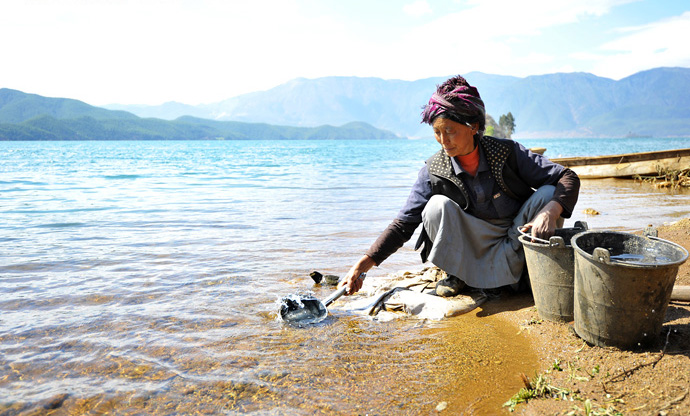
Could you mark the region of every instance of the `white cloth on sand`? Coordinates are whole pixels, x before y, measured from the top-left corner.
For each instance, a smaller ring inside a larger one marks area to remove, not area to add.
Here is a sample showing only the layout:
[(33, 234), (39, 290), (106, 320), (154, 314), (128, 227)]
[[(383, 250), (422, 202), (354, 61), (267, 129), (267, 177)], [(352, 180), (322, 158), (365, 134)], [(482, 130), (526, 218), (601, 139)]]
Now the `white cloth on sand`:
[(341, 309), (374, 317), (378, 320), (386, 321), (405, 316), (413, 316), (419, 318), (437, 320), (470, 312), (483, 303), (488, 297), (480, 290), (474, 290), (463, 292), (457, 296), (445, 298), (434, 295), (436, 282), (446, 277), (446, 273), (435, 267), (425, 269), (418, 273), (412, 273), (408, 272), (381, 277), (367, 279), (358, 294), (359, 298), (343, 298), (330, 308)]

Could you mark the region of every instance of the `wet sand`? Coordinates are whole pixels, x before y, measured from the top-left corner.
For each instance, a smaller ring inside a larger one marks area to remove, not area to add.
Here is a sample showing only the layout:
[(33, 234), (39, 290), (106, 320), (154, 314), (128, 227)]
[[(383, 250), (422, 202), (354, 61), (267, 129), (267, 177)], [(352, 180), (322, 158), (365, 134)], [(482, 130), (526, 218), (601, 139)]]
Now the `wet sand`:
[[(469, 314), (440, 322), (402, 319), (394, 322), (380, 323), (335, 310), (324, 324), (305, 328), (294, 328), (281, 325), (269, 336), (214, 343), (206, 348), (224, 352), (224, 358), (214, 358), (200, 349), (192, 360), (189, 353), (175, 345), (142, 345), (135, 349), (138, 357), (148, 357), (147, 361), (112, 355), (95, 366), (88, 361), (71, 367), (62, 377), (101, 377), (106, 380), (128, 379), (132, 387), (130, 391), (105, 392), (100, 394), (58, 393), (37, 402), (20, 401), (0, 406), (0, 415), (79, 414), (248, 414), (292, 415), (321, 414), (346, 415), (358, 414), (401, 415), (434, 414), (439, 407), (446, 414), (495, 414), (509, 393), (520, 387), (520, 380), (506, 375), (533, 371), (538, 365), (538, 356), (530, 347), (530, 339), (524, 334), (517, 334), (513, 324), (485, 309), (478, 309)], [(49, 383), (54, 374), (45, 376), (15, 362), (2, 378), (3, 382)], [(275, 365), (277, 356), (301, 357), (288, 368)], [(161, 386), (157, 391), (138, 390), (137, 385), (151, 387), (155, 382)], [(230, 368), (236, 373), (231, 377), (222, 375)], [(530, 301), (526, 299), (515, 307), (525, 307)], [(253, 355), (244, 354), (244, 350), (253, 350)], [(161, 362), (170, 363), (162, 370)]]

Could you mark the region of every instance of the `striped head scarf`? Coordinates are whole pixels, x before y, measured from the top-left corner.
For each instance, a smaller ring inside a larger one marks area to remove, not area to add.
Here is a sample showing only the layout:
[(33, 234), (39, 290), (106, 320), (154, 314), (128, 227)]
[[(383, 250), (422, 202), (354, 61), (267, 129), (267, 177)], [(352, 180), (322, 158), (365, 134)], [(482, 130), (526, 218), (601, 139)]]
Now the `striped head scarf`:
[(448, 118), (454, 121), (465, 124), (474, 123), (479, 123), (479, 135), (482, 136), (485, 128), (485, 109), (484, 104), (477, 89), (469, 84), (463, 77), (459, 75), (449, 79), (442, 84), (438, 86), (436, 91), (431, 97), (428, 104), (424, 108), (422, 115), (422, 123), (432, 124), (437, 117), (443, 114)]

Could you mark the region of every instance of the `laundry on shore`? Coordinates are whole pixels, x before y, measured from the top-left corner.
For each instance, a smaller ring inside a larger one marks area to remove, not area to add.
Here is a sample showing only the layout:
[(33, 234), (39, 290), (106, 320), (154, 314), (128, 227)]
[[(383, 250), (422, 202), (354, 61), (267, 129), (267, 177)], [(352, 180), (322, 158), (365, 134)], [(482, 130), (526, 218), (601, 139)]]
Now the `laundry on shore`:
[(378, 320), (386, 321), (407, 316), (436, 320), (459, 315), (470, 312), (486, 301), (488, 297), (482, 290), (470, 289), (452, 297), (441, 297), (434, 294), (436, 283), (446, 277), (446, 273), (435, 267), (429, 267), (417, 272), (407, 272), (392, 274), (387, 276), (367, 279), (359, 293), (357, 298), (339, 302), (332, 307), (334, 308), (371, 316)]

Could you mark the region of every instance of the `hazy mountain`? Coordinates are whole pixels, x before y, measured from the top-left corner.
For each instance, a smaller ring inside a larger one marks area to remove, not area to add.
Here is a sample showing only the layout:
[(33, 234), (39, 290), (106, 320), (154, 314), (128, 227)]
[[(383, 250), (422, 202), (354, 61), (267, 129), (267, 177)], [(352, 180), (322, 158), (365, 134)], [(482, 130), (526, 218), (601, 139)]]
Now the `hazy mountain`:
[(114, 111), (91, 106), (78, 100), (59, 98), (50, 98), (8, 89), (0, 89), (0, 140), (155, 140), (160, 139), (175, 140), (220, 139), (236, 140), (249, 139), (390, 139), (399, 137), (390, 132), (375, 128), (363, 122), (350, 122), (338, 127), (323, 125), (316, 127), (299, 127), (203, 119), (186, 116), (171, 121), (154, 118), (140, 118), (133, 114), (122, 111)]
[(421, 111), (421, 104), (428, 99), (428, 91), (432, 90), (444, 78), (433, 78), (411, 82), (396, 80), (385, 80), (376, 78), (340, 77), (328, 77), (311, 80), (299, 78), (269, 90), (241, 95), (216, 103), (201, 105), (195, 107), (177, 103), (167, 103), (160, 106), (109, 105), (105, 108), (126, 110), (143, 117), (152, 116), (170, 120), (186, 115), (219, 120), (227, 120), (297, 126), (341, 125), (353, 121), (361, 121), (406, 136), (416, 136), (417, 130), (427, 132), (429, 127), (420, 125), (418, 116)]
[[(618, 81), (585, 73), (562, 73), (532, 76), (522, 78), (473, 72), (465, 75), (469, 82), (478, 88), (485, 102), (488, 113), (496, 119), (510, 111), (516, 119), (516, 137), (609, 137), (633, 134), (659, 137), (690, 136), (690, 68), (658, 68), (638, 73)], [(269, 90), (237, 96), (221, 102), (191, 107), (178, 104), (139, 108), (127, 106), (116, 106), (141, 115), (153, 115), (171, 119), (186, 114), (220, 120), (229, 120), (298, 126), (337, 125), (353, 121), (362, 121), (403, 136), (430, 136), (430, 127), (419, 124), (421, 108), (428, 100), (436, 85), (449, 78), (445, 76), (414, 81), (386, 80), (377, 78), (329, 77), (314, 79), (296, 79)]]
[(163, 104), (155, 106), (145, 105), (133, 105), (111, 104), (103, 107), (112, 110), (121, 110), (136, 114), (137, 116), (147, 118), (156, 118), (168, 120), (173, 120), (185, 115), (203, 118), (210, 118), (208, 110), (201, 107), (186, 104), (174, 102), (167, 102)]
[(61, 98), (51, 98), (10, 89), (2, 88), (0, 92), (0, 123), (19, 123), (37, 117), (47, 115), (56, 118), (74, 118), (82, 116), (87, 116), (97, 119), (138, 119), (136, 115), (123, 111), (113, 111), (90, 105), (78, 100)]

